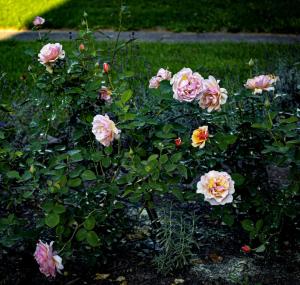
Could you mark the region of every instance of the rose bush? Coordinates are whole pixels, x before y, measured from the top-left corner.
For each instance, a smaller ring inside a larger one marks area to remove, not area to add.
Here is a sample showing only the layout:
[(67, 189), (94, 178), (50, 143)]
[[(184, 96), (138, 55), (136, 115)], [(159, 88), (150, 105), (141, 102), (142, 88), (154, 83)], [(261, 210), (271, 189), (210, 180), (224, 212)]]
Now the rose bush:
[[(0, 131), (1, 204), (7, 211), (1, 214), (1, 245), (9, 247), (25, 239), (33, 244), (38, 240), (53, 240), (65, 264), (76, 249), (104, 261), (112, 249), (120, 245), (133, 225), (127, 210), (129, 203), (146, 209), (154, 228), (159, 227), (159, 216), (155, 210), (155, 198), (171, 194), (180, 202), (195, 201), (202, 206), (205, 199), (212, 206), (211, 218), (219, 218), (228, 226), (239, 225), (248, 233), (251, 250), (259, 252), (280, 246), (286, 238), (284, 229), (294, 229), (294, 224), (298, 216), (299, 172), (299, 140), (297, 136), (297, 111), (282, 94), (276, 91), (277, 77), (262, 75), (240, 83), (240, 90), (227, 90), (219, 85), (219, 80), (209, 74), (184, 68), (178, 72), (160, 68), (154, 77), (144, 78), (143, 91), (135, 86), (141, 78), (141, 74), (120, 69), (115, 55), (128, 43), (117, 43), (112, 56), (105, 56), (103, 52), (96, 49), (91, 32), (87, 28), (77, 42), (73, 53), (64, 52), (62, 45), (44, 42), (40, 52), (36, 51), (36, 64), (29, 69), (35, 83), (22, 107), (23, 111), (15, 114), (14, 128), (8, 118), (13, 113), (8, 107), (2, 111), (9, 115)], [(53, 252), (52, 243), (39, 243), (35, 257), (44, 275), (54, 276), (57, 269), (62, 269), (61, 259)], [(286, 180), (272, 181), (280, 169), (284, 169)], [(32, 234), (24, 238), (18, 229), (21, 224)], [(22, 208), (26, 204), (29, 208), (26, 218), (22, 216)]]

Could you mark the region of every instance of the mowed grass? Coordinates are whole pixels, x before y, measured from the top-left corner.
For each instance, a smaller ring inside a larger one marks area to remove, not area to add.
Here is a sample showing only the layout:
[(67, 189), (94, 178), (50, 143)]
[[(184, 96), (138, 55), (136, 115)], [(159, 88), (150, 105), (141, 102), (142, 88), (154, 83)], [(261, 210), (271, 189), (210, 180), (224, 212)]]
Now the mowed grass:
[[(175, 31), (186, 31), (209, 32), (213, 31), (248, 32), (300, 33), (300, 0), (253, 0), (249, 1), (241, 0), (186, 0), (182, 1), (172, 0), (123, 0), (123, 29), (133, 30), (144, 29), (158, 29), (162, 28)], [(104, 28), (116, 28), (119, 22), (120, 0), (37, 0), (16, 0), (12, 1), (0, 0), (0, 28), (30, 28), (32, 20), (37, 14), (47, 19), (46, 28), (79, 28), (84, 10), (88, 13), (90, 26), (95, 29)]]
[[(290, 63), (296, 63), (300, 58), (300, 45), (272, 44), (267, 44), (231, 43), (227, 42), (219, 43), (191, 43), (187, 44), (183, 43), (154, 43), (136, 42), (130, 49), (132, 54), (136, 59), (136, 63), (140, 65), (139, 70), (152, 73), (157, 71), (159, 67), (167, 67), (174, 72), (184, 67), (189, 67), (204, 73), (213, 73), (220, 77), (232, 78), (237, 77), (243, 78), (249, 75), (249, 68), (248, 63), (251, 58), (255, 60), (257, 66), (260, 72), (272, 72), (281, 62)], [(22, 42), (13, 40), (0, 42), (0, 72), (5, 72), (10, 81), (18, 80), (21, 76), (26, 74), (29, 65), (36, 64), (40, 65), (37, 60), (39, 51), (43, 45), (38, 42)], [(62, 43), (67, 56), (78, 49), (78, 43), (74, 42), (66, 41)], [(110, 42), (98, 42), (97, 44), (99, 49), (112, 49), (114, 43)], [(100, 59), (106, 59), (106, 55), (100, 53)], [(120, 59), (123, 57), (119, 55)]]

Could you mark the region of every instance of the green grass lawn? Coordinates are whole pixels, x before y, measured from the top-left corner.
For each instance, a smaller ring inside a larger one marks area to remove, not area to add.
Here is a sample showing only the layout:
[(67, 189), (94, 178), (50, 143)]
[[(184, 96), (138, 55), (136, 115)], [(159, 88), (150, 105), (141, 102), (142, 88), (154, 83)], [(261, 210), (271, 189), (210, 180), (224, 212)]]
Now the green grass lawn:
[[(249, 75), (249, 67), (247, 64), (250, 58), (254, 58), (259, 69), (256, 73), (265, 72), (276, 72), (281, 65), (287, 67), (300, 60), (300, 45), (257, 44), (237, 43), (216, 43), (184, 44), (138, 43), (134, 45), (135, 65), (133, 69), (138, 70), (139, 73), (144, 74), (146, 79), (157, 72), (160, 67), (169, 67), (173, 73), (178, 71), (184, 67), (189, 67), (198, 71), (205, 76), (212, 74), (219, 78), (227, 86), (236, 82), (240, 85)], [(25, 75), (30, 64), (37, 64), (37, 56), (42, 44), (38, 42), (27, 42), (8, 41), (4, 42), (0, 42), (0, 75), (5, 72), (10, 83), (13, 87), (16, 82), (20, 82), (20, 78)], [(64, 42), (62, 43), (67, 55), (74, 49), (78, 48), (76, 42)], [(103, 42), (97, 43), (99, 47), (106, 47), (112, 43)], [(30, 50), (36, 56), (32, 56), (27, 52)], [(104, 53), (102, 60), (106, 60)]]
[[(300, 31), (300, 1), (296, 0), (188, 0), (181, 1), (170, 0), (128, 0), (123, 2), (125, 7), (123, 25), (125, 29), (133, 30), (140, 29), (151, 29), (164, 28), (175, 31), (196, 31), (200, 32), (219, 31), (228, 31), (235, 32), (240, 31), (296, 33)], [(29, 28), (33, 19), (37, 14), (47, 19), (47, 28), (79, 28), (84, 10), (88, 13), (90, 26), (94, 28), (110, 28), (118, 26), (119, 16), (119, 9), (121, 0), (114, 0), (108, 1), (98, 0), (17, 0), (12, 1), (0, 0), (0, 28)]]

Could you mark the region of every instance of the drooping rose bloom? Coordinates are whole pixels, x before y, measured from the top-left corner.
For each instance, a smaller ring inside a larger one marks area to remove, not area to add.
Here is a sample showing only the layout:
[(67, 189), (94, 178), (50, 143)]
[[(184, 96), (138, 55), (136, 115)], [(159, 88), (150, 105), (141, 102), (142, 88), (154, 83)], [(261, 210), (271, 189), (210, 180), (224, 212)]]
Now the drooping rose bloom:
[(191, 138), (192, 140), (192, 146), (195, 147), (203, 148), (205, 146), (205, 142), (207, 141), (209, 135), (208, 130), (208, 126), (202, 126), (195, 130), (194, 130)]
[(39, 62), (45, 66), (48, 72), (52, 73), (52, 66), (58, 59), (62, 59), (65, 57), (65, 53), (61, 44), (57, 43), (53, 44), (49, 43), (44, 46), (43, 47), (38, 55), (39, 57)]
[(225, 172), (220, 172), (212, 170), (207, 173), (201, 177), (201, 180), (197, 184), (197, 193), (200, 193), (204, 195), (206, 201), (207, 201), (212, 205), (223, 205), (227, 203), (230, 203), (234, 200), (232, 195), (235, 191), (234, 186), (234, 182), (229, 174)]
[(161, 80), (159, 77), (155, 76), (151, 78), (149, 82), (149, 88), (154, 89), (155, 89), (159, 88)]
[(101, 144), (105, 146), (109, 146), (113, 141), (115, 139), (119, 139), (121, 131), (120, 130), (116, 128), (115, 123), (111, 120), (109, 119), (108, 115), (102, 116), (104, 115), (96, 115), (93, 120), (92, 125), (93, 125), (92, 130), (92, 131), (96, 138)]
[(39, 16), (36, 16), (34, 20), (33, 21), (33, 25), (36, 26), (40, 26), (44, 24), (45, 23), (45, 19)]
[(221, 109), (221, 105), (225, 104), (227, 100), (227, 90), (224, 88), (220, 88), (219, 84), (219, 80), (216, 80), (213, 76), (209, 76), (209, 78), (205, 80), (204, 81), (204, 92), (201, 94), (199, 102), (199, 106), (203, 109), (207, 109), (208, 113), (214, 110), (219, 110)]
[(112, 91), (110, 89), (104, 86), (102, 86), (100, 92), (100, 98), (103, 100), (107, 102), (111, 102), (113, 100), (111, 99)]
[(173, 76), (170, 82), (171, 85), (174, 93), (173, 98), (181, 102), (184, 101), (188, 102), (192, 102), (194, 100), (199, 98), (204, 89), (204, 80), (202, 76), (198, 73), (196, 72), (192, 73), (194, 72), (189, 68), (184, 68), (181, 70)]
[(161, 68), (160, 68), (157, 73), (156, 77), (158, 77), (162, 80), (160, 81), (165, 80), (171, 80), (172, 76), (172, 74), (169, 70)]
[(62, 264), (62, 258), (58, 255), (53, 250), (52, 246), (54, 242), (52, 240), (49, 245), (46, 243), (44, 243), (40, 240), (36, 247), (35, 254), (34, 252), (34, 257), (37, 262), (39, 265), (40, 272), (44, 274), (47, 277), (52, 276), (50, 277), (55, 277), (56, 275), (56, 271), (60, 273), (63, 268), (64, 268)]
[(273, 86), (279, 79), (279, 77), (278, 76), (270, 75), (261, 75), (257, 76), (253, 77), (255, 78), (250, 79), (249, 78), (244, 86), (248, 89), (252, 90), (253, 92), (253, 94), (260, 94), (264, 91), (272, 91), (274, 90), (274, 86)]

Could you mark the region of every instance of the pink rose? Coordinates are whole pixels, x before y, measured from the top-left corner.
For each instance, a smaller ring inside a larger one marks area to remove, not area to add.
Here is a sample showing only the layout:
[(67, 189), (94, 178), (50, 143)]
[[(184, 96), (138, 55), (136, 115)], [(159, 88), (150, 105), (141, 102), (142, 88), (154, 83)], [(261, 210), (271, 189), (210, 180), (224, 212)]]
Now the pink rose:
[(111, 99), (112, 91), (110, 89), (104, 86), (102, 86), (100, 92), (100, 96), (101, 100), (103, 100), (107, 102), (111, 102), (113, 100)]
[(220, 88), (219, 84), (219, 80), (217, 81), (213, 76), (209, 76), (209, 78), (205, 80), (204, 81), (204, 90), (200, 97), (199, 104), (199, 106), (203, 109), (207, 108), (207, 111), (210, 112), (213, 110), (219, 110), (221, 109), (221, 105), (225, 104), (227, 100), (227, 90), (223, 88)]
[(212, 170), (207, 173), (201, 177), (201, 180), (197, 184), (197, 193), (200, 193), (204, 195), (206, 201), (207, 201), (212, 205), (223, 205), (227, 203), (230, 203), (234, 200), (232, 195), (235, 191), (234, 186), (234, 182), (229, 174), (225, 172), (220, 172)]
[(40, 240), (36, 247), (36, 249), (34, 255), (35, 260), (36, 260), (40, 267), (40, 272), (44, 274), (47, 277), (52, 276), (50, 277), (55, 277), (56, 275), (56, 271), (60, 273), (63, 268), (64, 268), (62, 264), (62, 258), (54, 252), (52, 246), (54, 242), (52, 240), (49, 246), (47, 243), (44, 243)]
[(39, 16), (36, 16), (34, 20), (33, 21), (33, 25), (36, 26), (40, 26), (44, 24), (45, 23), (45, 19)]
[(248, 79), (245, 85), (244, 86), (248, 89), (252, 90), (254, 95), (258, 93), (260, 94), (264, 91), (273, 91), (274, 89), (273, 84), (275, 84), (279, 79), (279, 77), (272, 75), (259, 75), (261, 76), (257, 76), (251, 79)]
[(103, 116), (104, 115), (96, 115), (93, 120), (92, 125), (93, 125), (92, 130), (92, 131), (95, 136), (97, 141), (99, 141), (102, 145), (107, 146), (111, 145), (114, 139), (119, 139), (121, 131), (120, 130), (116, 128), (115, 124), (112, 120), (111, 121), (107, 115)]
[(161, 79), (161, 81), (164, 80), (171, 80), (172, 76), (172, 74), (169, 70), (161, 68), (160, 68), (156, 76), (157, 77)]
[(183, 101), (190, 102), (194, 100), (199, 98), (199, 97), (203, 91), (203, 83), (204, 79), (199, 73), (195, 72), (194, 74), (190, 68), (183, 68), (183, 69), (174, 75), (171, 80), (170, 83), (172, 86), (174, 94), (172, 97), (181, 102)]
[(159, 88), (161, 80), (159, 77), (155, 76), (151, 78), (149, 82), (149, 88), (154, 89), (155, 89)]
[(56, 60), (61, 59), (62, 59), (65, 57), (65, 53), (61, 44), (57, 43), (53, 44), (49, 43), (44, 46), (43, 47), (38, 55), (39, 57), (39, 62), (44, 65), (46, 66), (47, 71), (51, 72), (52, 70), (52, 66)]

